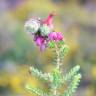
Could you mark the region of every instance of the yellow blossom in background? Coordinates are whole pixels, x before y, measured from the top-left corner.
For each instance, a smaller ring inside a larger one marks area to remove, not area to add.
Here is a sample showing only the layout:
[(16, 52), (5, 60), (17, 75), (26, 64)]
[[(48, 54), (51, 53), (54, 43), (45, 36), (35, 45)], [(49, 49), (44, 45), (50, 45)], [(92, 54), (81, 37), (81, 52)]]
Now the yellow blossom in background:
[(92, 77), (95, 81), (96, 79), (96, 65), (95, 63), (92, 67), (91, 71), (92, 73)]

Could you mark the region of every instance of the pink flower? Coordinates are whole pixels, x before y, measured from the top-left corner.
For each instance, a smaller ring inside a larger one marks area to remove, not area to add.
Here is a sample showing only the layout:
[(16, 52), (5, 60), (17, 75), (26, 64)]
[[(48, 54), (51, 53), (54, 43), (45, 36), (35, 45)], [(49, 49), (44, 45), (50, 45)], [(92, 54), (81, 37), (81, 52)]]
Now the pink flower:
[(62, 33), (58, 32), (57, 33), (57, 40), (63, 40), (63, 38)]
[(52, 30), (53, 26), (52, 21), (54, 15), (52, 13), (50, 14), (49, 15), (44, 21), (43, 19), (43, 24), (45, 24), (51, 28)]
[(57, 36), (56, 32), (50, 32), (48, 36), (49, 40), (57, 40)]
[(49, 40), (62, 40), (63, 38), (62, 34), (59, 32), (50, 32), (48, 36)]
[(37, 46), (39, 46), (41, 51), (45, 49), (46, 45), (46, 39), (44, 37), (40, 36), (34, 36), (34, 40)]
[(39, 36), (38, 36), (35, 41), (37, 45), (37, 46), (41, 46), (44, 42), (44, 38)]

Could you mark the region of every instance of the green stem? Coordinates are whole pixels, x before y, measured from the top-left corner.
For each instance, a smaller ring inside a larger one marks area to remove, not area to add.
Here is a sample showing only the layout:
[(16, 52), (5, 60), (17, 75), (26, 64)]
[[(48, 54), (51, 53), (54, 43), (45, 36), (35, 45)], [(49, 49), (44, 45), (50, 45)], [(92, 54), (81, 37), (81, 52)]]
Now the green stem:
[(60, 64), (61, 66), (60, 59), (59, 49), (57, 45), (58, 44), (55, 44), (55, 48), (57, 59), (56, 57), (56, 61), (57, 65), (56, 66), (59, 71), (60, 69)]
[[(57, 55), (56, 60), (56, 69), (60, 71), (60, 67), (61, 63), (60, 60), (61, 62), (60, 57), (59, 49), (57, 43), (55, 43), (55, 47), (56, 57)], [(57, 88), (53, 88), (55, 89), (52, 89), (52, 93), (53, 95), (51, 96), (58, 96)]]

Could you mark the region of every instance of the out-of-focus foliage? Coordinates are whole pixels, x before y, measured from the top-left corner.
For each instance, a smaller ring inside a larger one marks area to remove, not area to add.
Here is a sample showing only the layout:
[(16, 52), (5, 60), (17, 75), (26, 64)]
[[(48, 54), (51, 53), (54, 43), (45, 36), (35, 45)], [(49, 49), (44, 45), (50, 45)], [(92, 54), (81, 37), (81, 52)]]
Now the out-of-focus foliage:
[[(67, 69), (62, 71), (66, 72), (71, 66), (78, 64), (81, 66), (81, 70), (83, 75), (81, 85), (76, 94), (74, 95), (79, 96), (95, 96), (96, 88), (96, 38), (96, 0), (0, 0), (0, 96), (31, 96), (30, 94), (26, 92), (24, 88), (24, 83), (25, 85), (27, 81), (28, 82), (34, 86), (40, 86), (44, 88), (48, 87), (47, 84), (43, 86), (41, 84), (36, 78), (30, 78), (28, 69), (30, 65), (34, 65), (33, 66), (38, 68), (43, 71), (50, 72), (54, 66), (49, 63), (53, 60), (52, 59), (54, 54), (51, 53), (51, 50), (47, 49), (46, 52), (41, 53), (36, 47), (32, 41), (31, 36), (28, 35), (24, 30), (24, 23), (28, 18), (33, 17), (38, 17), (38, 16), (42, 17), (42, 18), (46, 16), (51, 12), (55, 12), (57, 16), (56, 16), (54, 21), (55, 29), (58, 31), (62, 31), (66, 39), (66, 41), (69, 45), (70, 47), (70, 51), (67, 57), (64, 58), (64, 70), (65, 68)], [(34, 96), (36, 95), (31, 95)]]

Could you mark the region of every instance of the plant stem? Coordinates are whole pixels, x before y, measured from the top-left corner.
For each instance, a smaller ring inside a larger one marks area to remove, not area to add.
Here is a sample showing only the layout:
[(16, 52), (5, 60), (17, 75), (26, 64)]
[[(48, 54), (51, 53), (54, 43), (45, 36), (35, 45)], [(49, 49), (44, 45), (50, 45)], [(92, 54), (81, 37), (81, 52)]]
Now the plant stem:
[[(60, 57), (59, 49), (56, 42), (55, 45), (55, 46), (56, 58), (57, 56), (56, 61), (56, 69), (59, 70), (60, 73), (60, 64), (61, 66)], [(56, 88), (52, 89), (53, 94), (52, 92), (53, 95), (51, 96), (58, 96), (57, 88)]]
[(59, 71), (60, 71), (60, 64), (61, 66), (60, 59), (59, 49), (57, 45), (58, 44), (55, 44), (55, 48), (57, 59), (56, 57), (56, 61), (57, 65), (56, 66)]

